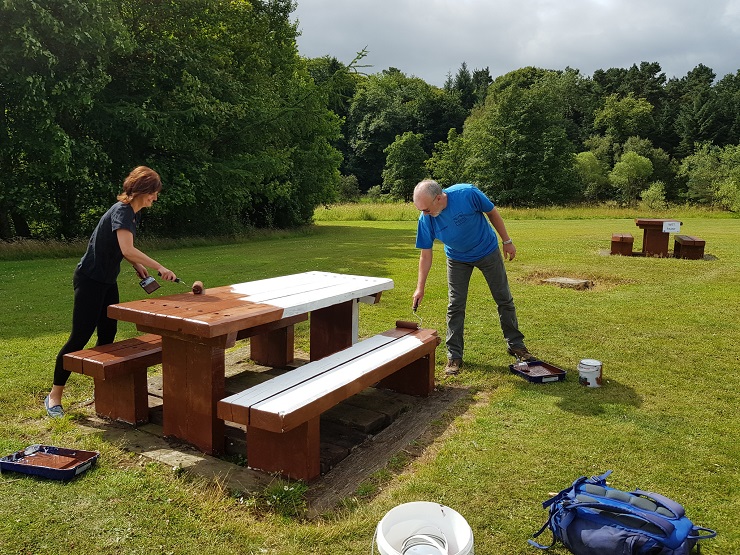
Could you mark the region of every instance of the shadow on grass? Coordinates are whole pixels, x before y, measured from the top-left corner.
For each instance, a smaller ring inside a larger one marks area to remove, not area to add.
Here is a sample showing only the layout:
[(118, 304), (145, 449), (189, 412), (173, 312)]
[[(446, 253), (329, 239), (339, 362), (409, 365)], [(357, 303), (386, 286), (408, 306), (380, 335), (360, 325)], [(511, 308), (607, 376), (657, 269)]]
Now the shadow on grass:
[(560, 382), (533, 383), (519, 377), (510, 371), (508, 366), (484, 366), (482, 368), (493, 373), (507, 374), (516, 383), (517, 389), (530, 393), (541, 394), (553, 397), (558, 397), (557, 406), (563, 410), (581, 416), (596, 416), (606, 413), (608, 405), (623, 407), (640, 407), (643, 401), (642, 396), (632, 387), (611, 378), (605, 378), (602, 386), (598, 388), (585, 387), (578, 382), (578, 371), (568, 371), (565, 380)]
[[(583, 416), (596, 416), (607, 412), (607, 405), (641, 407), (643, 398), (631, 387), (613, 379), (609, 379), (599, 388), (589, 388), (579, 384), (577, 375), (568, 378), (550, 391), (545, 391), (548, 395), (561, 397), (556, 406), (566, 411)], [(529, 384), (525, 383), (521, 386), (540, 386), (544, 388), (551, 384)]]

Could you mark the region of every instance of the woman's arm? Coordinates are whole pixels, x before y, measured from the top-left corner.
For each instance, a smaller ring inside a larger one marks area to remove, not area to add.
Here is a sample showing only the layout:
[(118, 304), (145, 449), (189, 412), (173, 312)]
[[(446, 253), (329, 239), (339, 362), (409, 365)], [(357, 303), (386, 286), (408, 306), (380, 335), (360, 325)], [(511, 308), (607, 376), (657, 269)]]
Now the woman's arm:
[(133, 243), (133, 233), (126, 229), (118, 229), (116, 232), (119, 245), (124, 258), (133, 265), (138, 275), (143, 278), (149, 276), (146, 267), (155, 268), (163, 278), (168, 281), (173, 281), (177, 278), (175, 274), (135, 247)]

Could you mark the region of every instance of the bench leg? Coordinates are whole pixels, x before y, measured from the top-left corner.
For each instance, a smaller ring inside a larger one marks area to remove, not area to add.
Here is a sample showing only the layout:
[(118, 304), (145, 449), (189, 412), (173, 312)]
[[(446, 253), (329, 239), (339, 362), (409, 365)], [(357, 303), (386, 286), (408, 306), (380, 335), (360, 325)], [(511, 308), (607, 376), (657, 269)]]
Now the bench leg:
[(612, 240), (610, 254), (613, 255), (631, 256), (633, 248), (633, 242), (626, 242), (616, 241)]
[(94, 378), (95, 409), (97, 414), (104, 417), (129, 423), (134, 425), (149, 422), (149, 416), (147, 382), (147, 367), (142, 367), (128, 374), (104, 380), (99, 378)]
[(690, 245), (682, 245), (675, 241), (674, 248), (674, 257), (684, 259), (692, 259), (694, 260), (703, 259), (704, 255), (704, 246)]
[(310, 481), (320, 475), (320, 418), (316, 417), (288, 432), (278, 433), (247, 426), (247, 462), (250, 467), (269, 472), (277, 472), (290, 478)]
[(284, 367), (294, 360), (294, 326), (290, 325), (285, 327), (254, 336), (250, 338), (250, 358), (259, 364), (266, 366), (279, 367)]
[(435, 361), (433, 355), (427, 355), (412, 362), (403, 368), (379, 382), (377, 387), (387, 389), (406, 394), (425, 397), (432, 393), (434, 389), (434, 369)]

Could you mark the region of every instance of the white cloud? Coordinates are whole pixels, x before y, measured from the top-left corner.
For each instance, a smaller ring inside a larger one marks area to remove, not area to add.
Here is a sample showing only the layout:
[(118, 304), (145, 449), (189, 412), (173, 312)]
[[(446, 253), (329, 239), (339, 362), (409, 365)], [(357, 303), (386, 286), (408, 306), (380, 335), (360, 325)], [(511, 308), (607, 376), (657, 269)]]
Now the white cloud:
[(700, 63), (710, 67), (721, 77), (740, 70), (740, 0), (594, 0), (328, 0), (299, 0), (293, 17), (298, 19), (302, 36), (297, 40), (301, 54), (308, 57), (330, 55), (347, 64), (366, 46), (370, 55), (362, 62), (373, 65), (367, 71), (371, 74), (393, 66), (410, 75), (415, 75), (432, 84), (441, 85), (449, 72), (455, 74), (464, 60), (471, 69), (489, 67), (493, 77), (530, 65), (550, 69), (575, 68), (590, 76), (595, 70), (629, 66), (643, 62), (658, 62), (668, 77), (682, 77)]

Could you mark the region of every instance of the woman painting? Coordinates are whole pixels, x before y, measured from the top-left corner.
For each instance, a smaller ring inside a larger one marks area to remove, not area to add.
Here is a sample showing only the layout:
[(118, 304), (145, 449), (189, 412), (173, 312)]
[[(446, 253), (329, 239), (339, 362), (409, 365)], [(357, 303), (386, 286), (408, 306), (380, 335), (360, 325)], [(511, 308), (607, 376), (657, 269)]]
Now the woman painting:
[(43, 402), (49, 416), (55, 418), (63, 416), (62, 397), (65, 385), (71, 373), (63, 368), (63, 354), (83, 349), (97, 329), (97, 345), (109, 344), (114, 341), (117, 329), (117, 321), (107, 316), (107, 306), (120, 302), (117, 280), (123, 258), (130, 262), (141, 280), (148, 277), (147, 267), (154, 269), (166, 280), (173, 281), (177, 278), (174, 273), (135, 247), (134, 240), (136, 229), (141, 217), (141, 210), (152, 206), (162, 188), (160, 176), (153, 170), (142, 165), (133, 169), (123, 182), (123, 192), (118, 196), (118, 200), (101, 218), (90, 238), (86, 251), (77, 266), (73, 277), (74, 299), (71, 336), (57, 355), (52, 389)]

